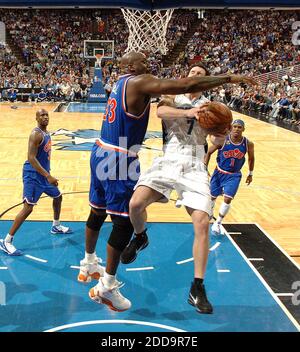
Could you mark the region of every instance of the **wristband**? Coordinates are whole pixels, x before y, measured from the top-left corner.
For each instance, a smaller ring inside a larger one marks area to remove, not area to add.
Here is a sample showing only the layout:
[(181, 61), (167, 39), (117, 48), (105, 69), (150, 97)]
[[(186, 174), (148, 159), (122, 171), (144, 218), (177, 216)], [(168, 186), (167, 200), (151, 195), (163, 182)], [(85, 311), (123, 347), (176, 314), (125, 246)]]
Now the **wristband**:
[(253, 176), (253, 171), (249, 171), (248, 177), (249, 176)]

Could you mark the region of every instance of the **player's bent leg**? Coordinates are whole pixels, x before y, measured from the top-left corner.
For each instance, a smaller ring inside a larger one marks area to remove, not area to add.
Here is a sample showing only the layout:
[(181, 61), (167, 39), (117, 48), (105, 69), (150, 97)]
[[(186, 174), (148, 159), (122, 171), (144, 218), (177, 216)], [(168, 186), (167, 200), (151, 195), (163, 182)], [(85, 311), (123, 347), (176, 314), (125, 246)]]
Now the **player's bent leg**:
[(105, 210), (100, 211), (92, 208), (89, 215), (86, 225), (86, 250), (84, 259), (80, 261), (80, 270), (77, 279), (80, 282), (86, 283), (91, 282), (91, 279), (98, 280), (103, 276), (105, 271), (104, 267), (99, 264), (103, 261), (96, 256), (95, 249), (99, 234), (100, 229), (105, 220), (107, 216)]
[(147, 217), (146, 208), (151, 204), (161, 199), (163, 196), (161, 193), (149, 187), (145, 186), (139, 186), (135, 191), (130, 201), (129, 205), (129, 209), (130, 219), (133, 225), (135, 231), (135, 235), (128, 245), (123, 251), (121, 255), (121, 262), (124, 264), (129, 264), (135, 260), (139, 252), (148, 246), (149, 242), (145, 227), (145, 222)]

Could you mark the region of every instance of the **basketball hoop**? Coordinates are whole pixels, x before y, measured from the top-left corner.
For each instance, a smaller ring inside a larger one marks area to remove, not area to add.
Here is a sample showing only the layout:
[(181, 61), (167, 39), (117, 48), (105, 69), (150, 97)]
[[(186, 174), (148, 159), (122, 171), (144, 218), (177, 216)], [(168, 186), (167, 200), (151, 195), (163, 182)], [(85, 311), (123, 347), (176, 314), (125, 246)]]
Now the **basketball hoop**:
[(168, 52), (166, 35), (169, 22), (173, 13), (174, 9), (149, 11), (143, 11), (132, 9), (121, 9), (122, 12), (129, 29), (128, 48), (127, 46), (126, 52), (135, 51), (142, 51), (155, 52), (160, 51), (164, 55)]

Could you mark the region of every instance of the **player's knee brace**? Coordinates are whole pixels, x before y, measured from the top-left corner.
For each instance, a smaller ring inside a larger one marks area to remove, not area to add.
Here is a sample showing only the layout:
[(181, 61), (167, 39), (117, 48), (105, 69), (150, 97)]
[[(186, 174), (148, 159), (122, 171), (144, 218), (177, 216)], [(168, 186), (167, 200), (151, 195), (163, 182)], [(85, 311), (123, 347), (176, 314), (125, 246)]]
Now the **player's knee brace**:
[(86, 223), (86, 226), (90, 229), (94, 231), (99, 231), (101, 227), (107, 216), (107, 214), (105, 213), (97, 214), (91, 210), (90, 213), (89, 217)]
[(108, 240), (108, 244), (115, 249), (119, 251), (123, 251), (128, 244), (132, 236), (134, 230), (129, 218), (127, 217), (123, 217), (114, 215), (110, 215), (113, 223), (113, 227), (112, 231)]

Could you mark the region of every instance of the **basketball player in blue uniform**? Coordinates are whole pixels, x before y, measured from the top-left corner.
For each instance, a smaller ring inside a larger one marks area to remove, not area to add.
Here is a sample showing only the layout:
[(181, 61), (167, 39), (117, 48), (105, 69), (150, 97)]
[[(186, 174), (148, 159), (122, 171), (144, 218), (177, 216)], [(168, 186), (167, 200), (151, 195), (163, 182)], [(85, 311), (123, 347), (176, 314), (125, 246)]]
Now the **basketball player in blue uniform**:
[(224, 218), (229, 211), (232, 199), (234, 198), (237, 192), (242, 176), (241, 170), (245, 162), (245, 154), (248, 153), (248, 157), (249, 173), (246, 179), (246, 184), (249, 185), (252, 181), (254, 166), (254, 143), (248, 140), (243, 134), (245, 127), (244, 121), (237, 119), (233, 121), (230, 134), (225, 139), (223, 145), (212, 145), (209, 149), (205, 161), (206, 165), (208, 165), (211, 155), (218, 149), (216, 168), (211, 178), (210, 185), (212, 200), (212, 207), (214, 207), (217, 197), (224, 194), (224, 199), (220, 207), (218, 217), (212, 226), (212, 232), (219, 234), (223, 234), (223, 230), (221, 224)]
[(31, 214), (34, 205), (36, 205), (42, 193), (44, 193), (53, 198), (54, 221), (51, 230), (51, 234), (61, 234), (72, 233), (71, 229), (60, 224), (59, 218), (61, 209), (62, 197), (61, 193), (58, 188), (58, 180), (50, 174), (51, 139), (50, 135), (47, 129), (49, 121), (49, 116), (47, 110), (41, 109), (36, 114), (37, 127), (34, 128), (29, 138), (28, 153), (28, 160), (24, 163), (23, 170), (23, 201), (24, 203), (23, 208), (16, 217), (5, 239), (0, 239), (0, 249), (9, 255), (14, 256), (22, 255), (21, 251), (15, 248), (13, 244), (14, 235), (26, 219)]
[[(116, 278), (116, 274), (122, 252), (128, 244), (133, 234), (133, 227), (129, 218), (129, 202), (133, 193), (134, 187), (140, 175), (140, 169), (137, 154), (144, 138), (148, 124), (150, 101), (151, 96), (158, 96), (162, 94), (175, 94), (205, 90), (227, 83), (236, 83), (243, 82), (253, 84), (253, 79), (236, 75), (209, 77), (193, 77), (175, 80), (158, 79), (150, 74), (146, 74), (148, 69), (146, 56), (141, 53), (131, 52), (122, 56), (121, 65), (124, 73), (114, 85), (108, 101), (106, 111), (104, 115), (100, 138), (96, 142), (93, 148), (90, 161), (91, 173), (91, 180), (89, 198), (91, 209), (86, 225), (86, 246), (85, 257), (80, 263), (80, 270), (77, 281), (88, 282), (92, 279), (99, 279), (98, 284), (89, 291), (90, 298), (98, 303), (104, 303), (111, 309), (117, 311), (123, 311), (131, 308), (131, 302), (120, 293), (121, 284)], [(106, 218), (108, 213), (112, 219), (113, 227), (107, 243), (107, 251), (106, 268), (101, 267), (95, 252), (96, 245), (101, 227)], [(145, 248), (148, 242), (147, 236), (145, 232), (135, 235), (135, 240), (136, 251)]]

